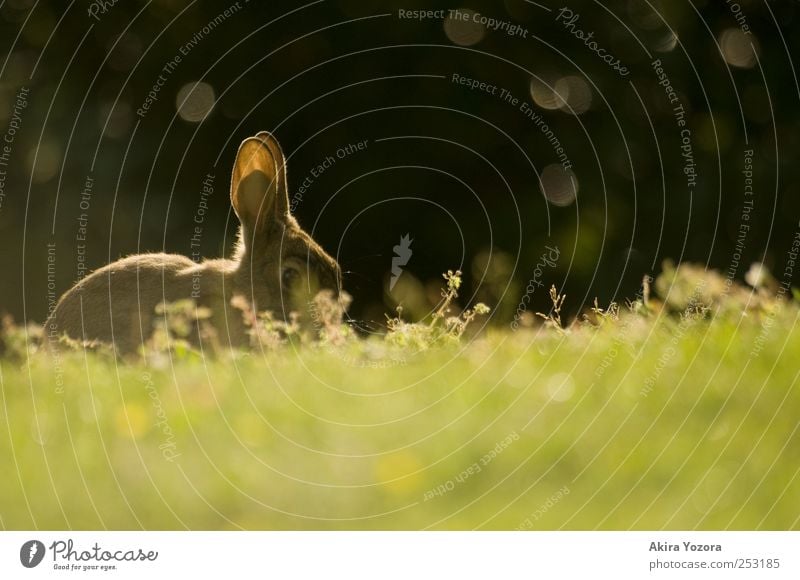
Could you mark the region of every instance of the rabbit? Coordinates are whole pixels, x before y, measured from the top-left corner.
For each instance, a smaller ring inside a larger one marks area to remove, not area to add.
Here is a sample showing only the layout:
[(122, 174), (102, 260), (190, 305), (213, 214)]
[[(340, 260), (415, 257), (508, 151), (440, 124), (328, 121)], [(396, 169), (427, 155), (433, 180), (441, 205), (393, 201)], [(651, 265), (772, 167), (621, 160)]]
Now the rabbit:
[(230, 304), (244, 298), (250, 312), (271, 311), (276, 318), (287, 320), (291, 312), (309, 312), (309, 303), (318, 291), (328, 289), (335, 298), (341, 290), (341, 270), (337, 261), (325, 252), (300, 226), (290, 212), (285, 157), (277, 140), (267, 131), (242, 141), (236, 156), (231, 179), (231, 203), (240, 223), (238, 239), (232, 259), (212, 259), (198, 263), (185, 256), (160, 253), (132, 255), (94, 271), (63, 295), (45, 324), (45, 332), (52, 336), (65, 334), (72, 339), (112, 344), (119, 352), (132, 352), (151, 337), (157, 305), (193, 298), (198, 306), (206, 307), (211, 311), (210, 323), (221, 343), (233, 347), (245, 347), (251, 342), (241, 306)]

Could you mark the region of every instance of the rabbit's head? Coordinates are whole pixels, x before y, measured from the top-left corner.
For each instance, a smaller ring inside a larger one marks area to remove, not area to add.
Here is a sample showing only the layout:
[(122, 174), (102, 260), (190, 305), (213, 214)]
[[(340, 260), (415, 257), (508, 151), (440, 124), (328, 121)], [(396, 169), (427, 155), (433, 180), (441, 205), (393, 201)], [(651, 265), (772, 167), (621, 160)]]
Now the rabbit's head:
[(337, 262), (322, 249), (299, 225), (290, 212), (290, 208), (284, 155), (276, 139), (266, 131), (243, 141), (238, 151), (232, 175), (231, 192), (232, 205), (241, 223), (236, 259), (238, 263), (237, 291), (253, 301), (257, 311), (269, 310), (285, 319), (290, 312), (308, 312), (311, 301), (320, 290), (328, 289), (337, 297), (341, 288), (341, 270)]

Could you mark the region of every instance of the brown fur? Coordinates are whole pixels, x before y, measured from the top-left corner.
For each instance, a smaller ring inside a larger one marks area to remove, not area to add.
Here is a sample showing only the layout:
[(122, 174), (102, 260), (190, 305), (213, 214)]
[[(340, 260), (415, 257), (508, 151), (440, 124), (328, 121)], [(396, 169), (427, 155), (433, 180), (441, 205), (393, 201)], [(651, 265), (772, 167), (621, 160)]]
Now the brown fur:
[(208, 307), (212, 313), (211, 323), (222, 343), (237, 346), (247, 345), (249, 339), (241, 310), (231, 306), (231, 298), (244, 297), (255, 311), (271, 310), (276, 317), (286, 319), (291, 311), (306, 312), (309, 299), (324, 287), (339, 292), (341, 281), (341, 272), (338, 264), (302, 229), (290, 213), (284, 156), (278, 143), (270, 133), (263, 132), (244, 141), (239, 149), (234, 166), (231, 187), (231, 201), (241, 224), (237, 248), (233, 259), (206, 260), (199, 264), (182, 255), (146, 254), (129, 256), (97, 270), (64, 294), (45, 326), (47, 333), (54, 329), (74, 339), (112, 343), (122, 352), (132, 352), (152, 335), (156, 305), (193, 297), (198, 305)]

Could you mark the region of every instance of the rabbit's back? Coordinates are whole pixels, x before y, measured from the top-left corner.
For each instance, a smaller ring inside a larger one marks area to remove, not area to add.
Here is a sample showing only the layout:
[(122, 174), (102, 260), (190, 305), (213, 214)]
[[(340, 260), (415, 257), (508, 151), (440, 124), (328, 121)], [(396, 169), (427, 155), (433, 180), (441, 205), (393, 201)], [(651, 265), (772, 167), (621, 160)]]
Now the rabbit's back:
[[(47, 329), (66, 334), (77, 340), (97, 340), (113, 344), (122, 352), (134, 350), (151, 336), (156, 306), (160, 303), (168, 303), (193, 298), (198, 305), (209, 306), (217, 319), (226, 305), (222, 292), (232, 290), (232, 282), (225, 289), (225, 278), (232, 278), (236, 263), (225, 260), (219, 260), (198, 264), (184, 256), (168, 254), (144, 254), (127, 257), (97, 270), (64, 294), (47, 323)], [(240, 321), (236, 317), (224, 316), (234, 328)]]

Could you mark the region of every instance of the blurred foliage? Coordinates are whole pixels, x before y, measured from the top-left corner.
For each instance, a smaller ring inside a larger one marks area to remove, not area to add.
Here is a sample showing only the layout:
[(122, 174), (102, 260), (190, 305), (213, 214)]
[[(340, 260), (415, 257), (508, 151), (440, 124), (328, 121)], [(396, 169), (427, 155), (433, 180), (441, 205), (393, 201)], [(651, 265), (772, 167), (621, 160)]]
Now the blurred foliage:
[[(467, 1), (461, 6), (527, 30), (528, 38), (431, 19), (418, 21), (397, 18), (399, 9), (458, 8), (445, 2), (327, 0), (306, 5), (292, 2), (124, 1), (99, 12), (94, 3), (63, 3), (17, 0), (0, 5), (0, 132), (11, 124), (20, 87), (30, 90), (8, 166), (0, 212), (0, 308), (20, 320), (44, 320), (51, 300), (69, 287), (81, 273), (133, 252), (165, 250), (189, 255), (197, 217), (202, 219), (201, 254), (212, 258), (230, 252), (237, 224), (228, 202), (228, 179), (237, 144), (244, 138), (266, 128), (276, 133), (289, 157), (290, 191), (299, 220), (343, 264), (356, 318), (381, 327), (400, 301), (415, 319), (430, 313), (438, 298), (438, 273), (454, 267), (464, 271), (463, 297), (496, 305), (494, 320), (508, 320), (546, 245), (560, 247), (561, 259), (542, 282), (569, 290), (573, 314), (597, 296), (606, 302), (633, 294), (643, 273), (654, 273), (664, 258), (709, 264), (742, 279), (750, 262), (761, 261), (781, 273), (800, 212), (796, 156), (800, 127), (797, 78), (789, 55), (797, 54), (799, 3), (739, 1), (760, 57), (753, 63), (731, 7), (722, 1), (652, 2), (629, 0), (568, 3), (581, 18), (576, 24), (623, 61), (632, 73), (623, 79), (556, 21), (557, 7), (550, 13), (524, 0)], [(454, 73), (502, 88), (540, 114), (567, 151), (578, 186), (577, 198), (559, 186), (544, 196), (537, 176), (559, 159), (540, 129), (516, 108), (494, 95), (451, 82)], [(660, 59), (686, 111), (698, 176), (696, 189), (687, 192), (679, 132), (668, 100), (650, 61)], [(740, 259), (731, 264), (742, 222), (744, 149), (754, 149), (755, 204)], [(393, 246), (407, 233), (413, 238), (413, 254), (400, 279), (409, 290), (405, 300), (387, 289)], [(533, 100), (534, 78), (568, 93), (576, 114), (553, 105), (553, 94)], [(138, 116), (161, 74), (164, 79), (152, 107)], [(214, 192), (201, 207), (203, 182), (213, 174)], [(337, 156), (347, 145), (367, 141), (366, 149)], [(547, 292), (536, 292), (533, 307), (547, 309)], [(312, 172), (329, 158), (336, 160), (315, 178)], [(50, 274), (47, 244), (55, 244)]]

